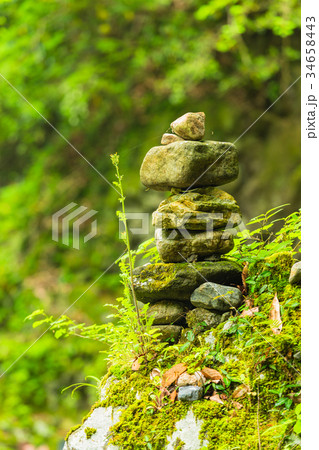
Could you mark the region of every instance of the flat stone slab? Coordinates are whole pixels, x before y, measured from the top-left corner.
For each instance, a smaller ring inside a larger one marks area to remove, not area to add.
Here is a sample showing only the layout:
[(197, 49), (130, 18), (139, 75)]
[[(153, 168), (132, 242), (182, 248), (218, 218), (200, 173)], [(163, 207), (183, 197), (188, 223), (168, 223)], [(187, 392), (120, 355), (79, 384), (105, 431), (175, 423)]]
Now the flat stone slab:
[(241, 215), (239, 206), (233, 197), (226, 192), (220, 189), (211, 187), (205, 188), (197, 188), (186, 192), (174, 190), (176, 192), (167, 199), (161, 202), (157, 210), (153, 213), (152, 220), (153, 225), (157, 228), (172, 229), (182, 227), (189, 230), (212, 230), (227, 227), (235, 227), (241, 223)]
[(157, 229), (155, 232), (155, 240), (158, 252), (162, 261), (166, 263), (177, 262), (182, 262), (192, 257), (196, 257), (196, 259), (201, 260), (212, 255), (221, 255), (227, 253), (234, 248), (233, 236), (230, 232), (222, 230), (199, 232), (189, 230), (187, 234), (181, 234), (180, 229), (179, 231), (171, 230)]
[(233, 144), (225, 142), (207, 141), (200, 142), (196, 141), (182, 141), (180, 142), (174, 142), (167, 145), (154, 147), (149, 150), (144, 159), (141, 167), (140, 174), (141, 182), (149, 188), (156, 190), (169, 190), (172, 188), (181, 188), (211, 186), (219, 186), (230, 182), (236, 179), (239, 171), (237, 150)]
[(206, 282), (200, 286), (192, 293), (191, 298), (191, 302), (194, 306), (198, 308), (202, 308), (224, 312), (229, 311), (232, 307), (237, 308), (241, 304), (242, 300), (242, 295), (241, 291), (237, 288), (232, 286), (227, 286), (211, 282)]
[(180, 322), (184, 318), (186, 310), (185, 306), (180, 302), (169, 300), (163, 300), (158, 302), (153, 305), (148, 309), (147, 314), (149, 317), (154, 316), (153, 325), (168, 325)]
[(153, 264), (148, 264), (138, 267), (134, 271), (134, 284), (136, 295), (138, 300), (144, 303), (154, 303), (160, 300), (165, 300), (170, 299), (184, 302), (188, 302), (194, 290), (206, 281), (214, 282), (227, 285), (230, 284), (241, 285), (242, 267), (234, 262), (226, 260), (211, 262), (195, 262), (191, 264), (185, 263), (167, 264), (163, 263)]

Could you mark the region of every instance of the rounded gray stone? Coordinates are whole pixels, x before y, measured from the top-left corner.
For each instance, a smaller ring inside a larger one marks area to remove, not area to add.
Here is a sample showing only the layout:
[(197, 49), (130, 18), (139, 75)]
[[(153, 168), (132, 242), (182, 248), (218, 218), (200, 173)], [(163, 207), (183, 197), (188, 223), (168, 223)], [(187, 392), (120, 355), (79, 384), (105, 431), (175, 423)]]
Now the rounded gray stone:
[(205, 132), (205, 113), (201, 112), (194, 113), (188, 112), (171, 123), (170, 126), (173, 132), (184, 139), (199, 140), (203, 139)]
[(181, 401), (194, 401), (199, 400), (203, 397), (204, 391), (205, 390), (201, 387), (197, 386), (180, 386), (178, 390), (178, 400)]
[(147, 314), (149, 317), (154, 316), (153, 325), (161, 324), (160, 325), (172, 324), (177, 323), (181, 321), (185, 315), (186, 308), (183, 303), (175, 301), (169, 300), (164, 300), (158, 302), (154, 304), (148, 309)]
[(211, 282), (206, 282), (200, 286), (192, 293), (191, 298), (191, 303), (196, 307), (200, 308), (211, 309), (223, 312), (229, 311), (232, 308), (237, 308), (241, 304), (242, 300), (242, 293), (238, 288), (230, 286), (226, 286)]
[(174, 325), (154, 325), (151, 327), (158, 330), (160, 334), (159, 339), (164, 342), (165, 341), (172, 340), (176, 343), (179, 339), (182, 331), (182, 326)]
[(217, 327), (221, 322), (221, 314), (216, 313), (203, 308), (195, 308), (187, 313), (186, 318), (187, 325), (191, 328), (197, 331), (204, 331), (213, 328)]
[(289, 279), (289, 283), (292, 284), (300, 284), (301, 282), (301, 261), (297, 262), (292, 266)]

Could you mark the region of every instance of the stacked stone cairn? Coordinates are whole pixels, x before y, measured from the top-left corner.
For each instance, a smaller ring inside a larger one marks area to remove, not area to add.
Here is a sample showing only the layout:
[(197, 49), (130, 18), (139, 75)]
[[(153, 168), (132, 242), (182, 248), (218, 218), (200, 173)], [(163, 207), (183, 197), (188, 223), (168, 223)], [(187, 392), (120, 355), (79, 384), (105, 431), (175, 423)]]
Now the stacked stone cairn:
[(231, 195), (217, 187), (235, 180), (238, 175), (238, 157), (236, 147), (232, 143), (204, 140), (205, 128), (205, 113), (186, 113), (171, 124), (169, 131), (163, 135), (160, 146), (152, 147), (145, 156), (140, 172), (141, 181), (148, 188), (160, 191), (171, 191), (170, 196), (162, 202), (153, 214), (156, 245), (162, 262), (137, 267), (134, 272), (135, 291), (139, 301), (151, 304), (148, 313), (154, 317), (153, 325), (160, 330), (162, 340), (179, 341), (184, 328), (193, 329), (196, 333), (215, 327), (229, 318), (233, 309), (239, 307), (242, 301), (242, 295), (237, 286), (241, 285), (241, 267), (223, 256), (233, 248), (234, 228), (241, 223), (241, 215), (239, 207)]

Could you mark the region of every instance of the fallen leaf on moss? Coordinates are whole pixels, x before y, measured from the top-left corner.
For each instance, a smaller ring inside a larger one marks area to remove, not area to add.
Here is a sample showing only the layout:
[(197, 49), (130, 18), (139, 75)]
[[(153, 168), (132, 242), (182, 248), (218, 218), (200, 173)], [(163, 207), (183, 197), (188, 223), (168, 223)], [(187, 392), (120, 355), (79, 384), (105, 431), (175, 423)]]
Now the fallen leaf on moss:
[(224, 403), (221, 399), (219, 395), (220, 394), (215, 394), (209, 397), (210, 402), (211, 401), (218, 402), (216, 403), (224, 404)]
[(170, 400), (174, 403), (176, 400), (177, 396), (177, 392), (175, 389), (170, 395)]
[(134, 371), (138, 371), (140, 369), (141, 365), (140, 358), (136, 358), (133, 362), (131, 368)]
[(240, 403), (235, 401), (233, 401), (232, 404), (235, 408), (236, 409), (238, 410), (242, 408), (244, 406)]
[(209, 367), (204, 367), (201, 371), (201, 372), (207, 380), (208, 379), (217, 384), (218, 383), (221, 381), (223, 381), (223, 377), (221, 373), (214, 369), (208, 368)]
[(163, 374), (161, 385), (164, 387), (168, 387), (169, 386), (175, 382), (179, 376), (187, 370), (187, 366), (183, 363), (179, 363), (174, 366), (168, 370)]
[(282, 327), (282, 323), (280, 313), (280, 306), (278, 298), (276, 293), (272, 302), (270, 312), (269, 318), (271, 322), (271, 328), (273, 333), (277, 335), (281, 333)]
[(250, 391), (249, 387), (245, 385), (239, 385), (234, 391), (232, 395), (232, 397), (236, 399), (244, 396)]
[(259, 307), (254, 307), (247, 310), (244, 310), (240, 315), (239, 317), (250, 317), (255, 316), (253, 315), (257, 312), (259, 312)]

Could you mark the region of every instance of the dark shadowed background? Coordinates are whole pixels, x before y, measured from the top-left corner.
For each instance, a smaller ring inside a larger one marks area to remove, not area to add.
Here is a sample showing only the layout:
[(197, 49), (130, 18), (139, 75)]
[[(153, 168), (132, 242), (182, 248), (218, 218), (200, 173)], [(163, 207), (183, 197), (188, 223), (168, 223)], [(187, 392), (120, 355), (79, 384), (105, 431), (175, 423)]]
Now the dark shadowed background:
[[(109, 155), (117, 151), (120, 155), (128, 211), (152, 212), (167, 194), (146, 190), (139, 182), (139, 167), (146, 152), (160, 141), (161, 135), (174, 119), (188, 111), (204, 111), (206, 115), (206, 138), (227, 141), (235, 141), (299, 76), (300, 16), (298, 0), (154, 0), (150, 1), (134, 0), (7, 1), (0, 3), (0, 73), (93, 165), (111, 182), (115, 178)], [(34, 309), (42, 308), (57, 317), (84, 292), (119, 255), (125, 249), (118, 238), (117, 194), (92, 167), (39, 116), (4, 79), (0, 78), (1, 191), (0, 196), (1, 255), (0, 280), (0, 365), (2, 374), (41, 334), (46, 328), (33, 328), (29, 321), (23, 321)], [(26, 449), (26, 442), (43, 449), (56, 449), (69, 427), (78, 422), (96, 396), (93, 388), (84, 388), (73, 398), (60, 390), (73, 383), (84, 381), (86, 375), (102, 376), (106, 371), (101, 344), (74, 337), (58, 341), (49, 331), (1, 377), (0, 443), (2, 449)], [(298, 81), (236, 144), (240, 153), (240, 177), (224, 188), (237, 199), (246, 220), (281, 204), (288, 203), (284, 215), (300, 207), (300, 139), (299, 106), (300, 85)], [(77, 250), (51, 240), (51, 215), (71, 202), (97, 210), (98, 235)], [(102, 322), (107, 314), (104, 304), (114, 300), (119, 291), (118, 268), (114, 266), (67, 312), (73, 319), (87, 323)], [(134, 236), (133, 244), (146, 237)]]

